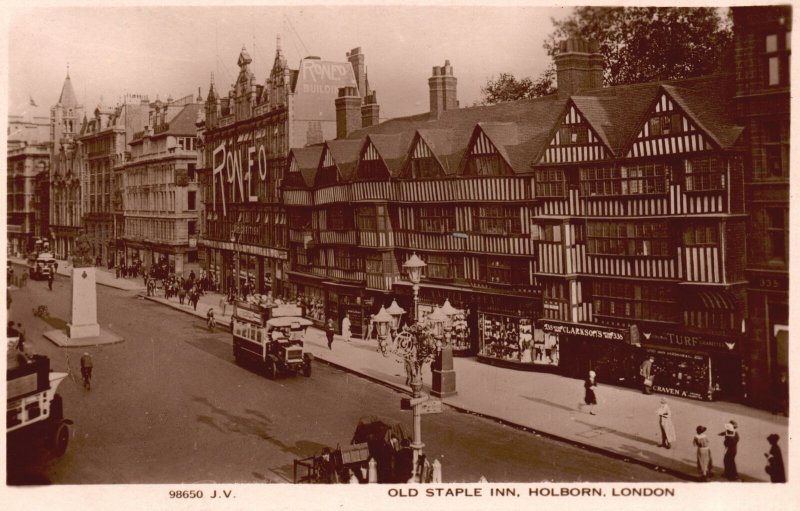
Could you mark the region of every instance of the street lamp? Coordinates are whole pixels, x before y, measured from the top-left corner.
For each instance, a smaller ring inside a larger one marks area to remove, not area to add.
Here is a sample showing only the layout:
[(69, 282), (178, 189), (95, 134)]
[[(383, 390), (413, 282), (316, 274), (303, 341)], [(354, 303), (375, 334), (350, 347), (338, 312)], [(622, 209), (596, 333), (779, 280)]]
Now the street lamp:
[(393, 319), (393, 325), (392, 329), (396, 332), (399, 328), (402, 315), (406, 313), (405, 309), (404, 309), (398, 305), (395, 298), (387, 310), (386, 311)]
[(414, 252), (412, 255), (403, 265), (407, 272), (412, 285), (413, 293), (413, 306), (412, 317), (415, 321), (417, 318), (417, 307), (419, 287), (423, 269), (427, 266), (425, 262), (420, 259)]
[(453, 319), (460, 311), (454, 308), (447, 299), (442, 307), (438, 307), (427, 317), (433, 324), (438, 336), (444, 341), (437, 353), (432, 369), (432, 387), (431, 394), (437, 397), (444, 397), (456, 395), (456, 376), (453, 363), (453, 353), (451, 341), (454, 323)]
[(385, 346), (385, 341), (389, 334), (394, 324), (395, 320), (392, 315), (389, 314), (386, 309), (382, 306), (378, 313), (373, 317), (373, 321), (376, 325), (380, 342)]
[(235, 262), (234, 263), (234, 283), (235, 299), (239, 299), (239, 288), (240, 266), (240, 258), (238, 250), (238, 226), (234, 224), (231, 234), (230, 239), (233, 246)]

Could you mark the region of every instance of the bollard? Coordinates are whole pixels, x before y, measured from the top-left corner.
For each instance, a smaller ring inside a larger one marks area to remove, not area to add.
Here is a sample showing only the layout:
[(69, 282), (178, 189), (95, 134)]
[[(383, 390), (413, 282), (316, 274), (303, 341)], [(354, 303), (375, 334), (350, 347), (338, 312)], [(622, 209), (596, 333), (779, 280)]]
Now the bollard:
[(368, 464), (369, 468), (368, 469), (368, 483), (372, 484), (378, 482), (377, 468), (377, 463), (374, 458), (370, 458)]
[(442, 470), (440, 461), (437, 458), (433, 463), (432, 483), (442, 483)]

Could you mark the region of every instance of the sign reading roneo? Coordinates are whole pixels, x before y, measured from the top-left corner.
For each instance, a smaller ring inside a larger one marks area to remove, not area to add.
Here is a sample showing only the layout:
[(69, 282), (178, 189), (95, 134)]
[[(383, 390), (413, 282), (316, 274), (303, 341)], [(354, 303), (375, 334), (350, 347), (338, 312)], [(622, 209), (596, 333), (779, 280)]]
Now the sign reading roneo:
[(347, 63), (340, 63), (316, 60), (317, 59), (304, 59), (301, 63), (300, 78), (298, 92), (309, 93), (338, 94), (338, 87), (347, 86), (342, 84), (350, 80), (354, 81), (351, 64)]

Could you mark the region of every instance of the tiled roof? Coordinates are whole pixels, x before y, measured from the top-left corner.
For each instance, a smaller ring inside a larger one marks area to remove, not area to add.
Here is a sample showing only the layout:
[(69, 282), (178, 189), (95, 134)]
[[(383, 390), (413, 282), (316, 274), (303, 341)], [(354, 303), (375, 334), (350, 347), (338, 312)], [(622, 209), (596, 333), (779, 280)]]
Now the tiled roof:
[(203, 105), (196, 103), (190, 103), (185, 106), (173, 119), (169, 121), (169, 128), (166, 132), (159, 133), (159, 136), (164, 135), (189, 136), (195, 136), (197, 132), (197, 128), (195, 124), (197, 117), (197, 113)]
[[(566, 109), (568, 100), (551, 95), (533, 99), (444, 111), (435, 117), (428, 113), (389, 120), (377, 125), (355, 131), (347, 137), (351, 141), (364, 141), (368, 135), (395, 177), (408, 156), (415, 133), (419, 133), (442, 164), (447, 174), (459, 172), (471, 137), (479, 125), (516, 173), (526, 172), (543, 152)], [(646, 121), (662, 88), (723, 148), (729, 148), (737, 142), (743, 128), (735, 124), (731, 75), (713, 75), (695, 78), (619, 86), (582, 91), (570, 99), (615, 156), (620, 157)], [(342, 173), (342, 179), (349, 179), (360, 152), (341, 152), (333, 157), (342, 171), (343, 165), (350, 170)]]
[(354, 140), (346, 139), (341, 140), (333, 140), (325, 142), (330, 152), (334, 162), (338, 168), (341, 179), (345, 180), (349, 180), (355, 169), (355, 164), (358, 159), (364, 141), (359, 139)]
[(287, 186), (299, 186), (312, 187), (320, 161), (323, 148), (321, 143), (316, 145), (300, 148), (293, 148), (291, 151), (291, 156), (294, 160), (297, 166), (302, 179), (302, 183), (295, 180), (291, 179), (291, 175), (287, 175)]

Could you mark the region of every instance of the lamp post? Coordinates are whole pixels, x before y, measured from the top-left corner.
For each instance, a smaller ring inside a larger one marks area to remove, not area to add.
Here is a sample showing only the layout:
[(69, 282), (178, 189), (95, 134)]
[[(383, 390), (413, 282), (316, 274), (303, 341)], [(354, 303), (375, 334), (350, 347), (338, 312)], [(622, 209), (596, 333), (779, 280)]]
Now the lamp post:
[(433, 315), (436, 314), (436, 320), (441, 324), (442, 334), (444, 342), (441, 348), (437, 353), (436, 358), (433, 363), (432, 372), (432, 387), (431, 394), (441, 398), (451, 396), (456, 394), (456, 375), (454, 369), (453, 360), (452, 337), (454, 318), (460, 311), (456, 309), (450, 304), (449, 299), (447, 299), (441, 308), (436, 308)]
[(234, 285), (235, 299), (239, 299), (239, 288), (240, 266), (240, 258), (238, 248), (238, 225), (235, 224), (233, 227), (230, 238), (232, 245), (233, 243), (234, 257), (234, 273), (235, 271), (234, 280)]
[(389, 307), (386, 311), (393, 319), (392, 332), (395, 333), (399, 330), (402, 315), (406, 313), (405, 309), (404, 309), (398, 305), (396, 300), (393, 300)]
[(411, 257), (407, 261), (403, 263), (403, 267), (406, 269), (412, 284), (413, 294), (413, 306), (412, 317), (415, 321), (417, 320), (418, 298), (419, 286), (423, 269), (427, 266), (425, 262), (420, 259), (414, 252)]

